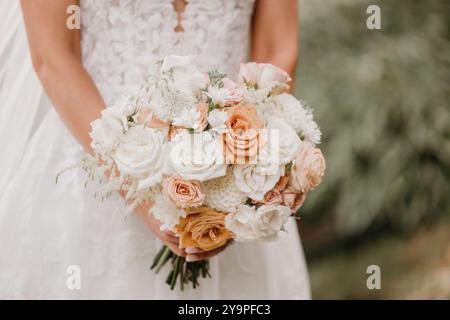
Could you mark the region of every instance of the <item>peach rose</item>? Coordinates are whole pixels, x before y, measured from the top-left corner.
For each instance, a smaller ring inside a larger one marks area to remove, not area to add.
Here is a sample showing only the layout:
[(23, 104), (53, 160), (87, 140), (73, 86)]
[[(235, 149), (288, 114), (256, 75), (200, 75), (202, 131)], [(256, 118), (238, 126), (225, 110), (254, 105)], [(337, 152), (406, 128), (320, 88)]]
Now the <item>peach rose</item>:
[(283, 198), (281, 192), (276, 188), (273, 189), (265, 194), (262, 201), (257, 202), (253, 201), (252, 202), (256, 204), (257, 203), (268, 205), (275, 204), (282, 204), (283, 200)]
[(281, 192), (282, 198), (282, 204), (290, 208), (292, 212), (292, 213), (296, 213), (301, 206), (303, 205), (306, 198), (306, 195), (303, 193), (296, 192), (290, 188), (288, 188)]
[(223, 85), (223, 89), (227, 90), (228, 96), (225, 102), (225, 106), (229, 106), (237, 104), (243, 101), (244, 99), (244, 94), (242, 90), (238, 84), (228, 78), (224, 78), (222, 81)]
[(141, 124), (146, 126), (150, 128), (162, 128), (168, 126), (168, 124), (154, 116), (149, 108), (143, 108), (139, 113), (137, 120), (138, 124)]
[(274, 204), (282, 204), (283, 202), (283, 192), (286, 188), (288, 183), (288, 177), (286, 176), (281, 176), (279, 180), (273, 189), (266, 193), (262, 201), (252, 201), (252, 203), (257, 204), (267, 204), (265, 205)]
[(314, 147), (308, 143), (303, 142), (300, 146), (299, 151), (293, 163), (290, 175), (290, 184), (296, 192), (306, 193), (313, 189), (320, 184), (326, 168), (325, 160), (320, 149)]
[(181, 219), (179, 224), (175, 227), (180, 236), (179, 248), (197, 247), (207, 251), (215, 249), (225, 245), (231, 237), (230, 231), (225, 228), (225, 213), (218, 211), (205, 206), (202, 207), (185, 209), (187, 216)]
[(183, 180), (179, 175), (174, 175), (170, 177), (165, 179), (162, 184), (164, 193), (175, 203), (178, 208), (197, 207), (202, 205), (205, 198), (205, 194), (203, 193), (202, 186), (199, 181), (189, 181)]
[(198, 104), (197, 105), (197, 110), (200, 114), (200, 116), (199, 120), (200, 126), (197, 131), (201, 131), (205, 130), (208, 124), (208, 115), (209, 107), (207, 103), (202, 102)]
[(251, 105), (233, 107), (228, 111), (229, 115), (228, 119), (225, 123), (226, 129), (223, 135), (224, 149), (225, 159), (227, 163), (238, 164), (245, 164), (253, 162), (256, 158), (260, 142), (260, 130), (263, 126), (263, 122), (257, 116), (256, 108)]

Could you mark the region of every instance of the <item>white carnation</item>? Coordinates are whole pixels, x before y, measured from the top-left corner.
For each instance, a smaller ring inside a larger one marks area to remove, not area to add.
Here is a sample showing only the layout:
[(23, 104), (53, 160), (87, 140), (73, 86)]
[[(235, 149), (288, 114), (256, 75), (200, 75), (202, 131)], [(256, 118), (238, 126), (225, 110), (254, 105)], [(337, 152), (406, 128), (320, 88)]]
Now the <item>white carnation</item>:
[(165, 147), (165, 137), (161, 131), (139, 125), (129, 129), (121, 138), (114, 156), (115, 161), (121, 174), (128, 175), (140, 179), (137, 190), (151, 187), (162, 181), (162, 169), (164, 161)]
[(184, 133), (177, 135), (170, 143), (170, 149), (164, 171), (169, 174), (178, 173), (184, 180), (192, 180), (205, 181), (226, 175), (226, 165), (223, 160), (223, 153), (221, 149), (220, 141), (208, 131), (194, 134)]
[(125, 109), (115, 107), (111, 107), (103, 110), (100, 118), (92, 122), (91, 125), (92, 130), (90, 134), (92, 139), (91, 146), (95, 152), (104, 155), (108, 154), (114, 151), (121, 137), (128, 128), (127, 110)]
[(191, 128), (195, 130), (197, 130), (200, 126), (200, 112), (199, 112), (195, 109), (188, 109), (186, 108), (182, 110), (180, 114), (173, 119), (173, 125), (182, 127), (187, 128)]
[(233, 170), (230, 168), (225, 176), (214, 179), (204, 182), (205, 204), (214, 209), (224, 212), (231, 212), (235, 210), (239, 206), (245, 203), (247, 199), (246, 194), (240, 191), (237, 187), (234, 180)]
[(208, 89), (207, 95), (210, 97), (212, 102), (220, 106), (225, 106), (228, 102), (228, 100), (230, 97), (229, 91), (224, 88), (220, 88), (215, 86), (210, 86)]
[(208, 122), (213, 130), (217, 132), (223, 132), (226, 128), (225, 122), (228, 120), (228, 113), (223, 111), (221, 111), (218, 109), (214, 109), (209, 113), (208, 118)]
[(321, 133), (317, 124), (313, 119), (313, 115), (311, 111), (303, 106), (301, 102), (293, 96), (287, 93), (283, 93), (272, 98), (265, 102), (258, 105), (259, 111), (265, 119), (269, 119), (273, 117), (277, 117), (281, 119), (299, 134), (303, 135), (305, 141), (309, 142), (315, 145), (320, 143)]
[(151, 211), (155, 218), (159, 220), (162, 223), (160, 227), (160, 231), (174, 231), (174, 227), (179, 224), (181, 218), (186, 216), (186, 212), (176, 207), (176, 206), (173, 202), (168, 200), (164, 195), (158, 194), (155, 198), (153, 206), (152, 205)]

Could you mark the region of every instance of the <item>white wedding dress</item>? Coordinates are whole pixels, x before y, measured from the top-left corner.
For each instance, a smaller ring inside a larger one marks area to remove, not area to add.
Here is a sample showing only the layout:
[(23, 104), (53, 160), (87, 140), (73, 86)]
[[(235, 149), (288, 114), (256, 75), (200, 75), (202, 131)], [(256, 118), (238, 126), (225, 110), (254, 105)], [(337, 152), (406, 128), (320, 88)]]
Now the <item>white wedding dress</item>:
[[(293, 299), (308, 299), (310, 295), (308, 275), (294, 219), (288, 223), (287, 230), (276, 242), (242, 244), (237, 242), (211, 260), (211, 279), (201, 279), (200, 288), (171, 291), (165, 283), (167, 269), (163, 269), (158, 276), (148, 268), (161, 244), (136, 216), (124, 220), (124, 201), (117, 195), (103, 202), (94, 198), (95, 184), (84, 187), (86, 175), (80, 168), (63, 173), (57, 185), (54, 180), (59, 171), (76, 163), (83, 155), (83, 150), (66, 128), (53, 109), (49, 108), (34, 113), (45, 112), (40, 122), (28, 123), (27, 128), (34, 128), (27, 137), (26, 147), (10, 162), (0, 197), (0, 298), (51, 299)], [(111, 104), (122, 94), (140, 82), (151, 64), (161, 56), (168, 54), (195, 54), (200, 70), (217, 69), (235, 78), (240, 62), (246, 62), (254, 0), (190, 0), (180, 20), (183, 31), (174, 32), (179, 20), (171, 0), (81, 0), (83, 62), (102, 94), (107, 104)], [(43, 104), (47, 101), (44, 96), (34, 93), (33, 100), (25, 87), (15, 96)], [(66, 284), (73, 274), (71, 266), (79, 267), (81, 288), (74, 288)], [(13, 114), (27, 115), (27, 105), (17, 105)], [(10, 82), (0, 81), (4, 90)], [(7, 140), (14, 142), (15, 136), (9, 136)], [(6, 163), (8, 154), (2, 154)], [(6, 127), (10, 122), (0, 122)], [(8, 103), (16, 103), (9, 98)]]

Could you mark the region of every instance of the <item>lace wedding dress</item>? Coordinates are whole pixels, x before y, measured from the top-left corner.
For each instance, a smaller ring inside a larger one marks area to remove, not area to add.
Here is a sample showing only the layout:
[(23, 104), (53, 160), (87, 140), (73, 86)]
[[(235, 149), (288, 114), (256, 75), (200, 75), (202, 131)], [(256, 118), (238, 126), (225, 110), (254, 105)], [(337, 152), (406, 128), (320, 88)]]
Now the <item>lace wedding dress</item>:
[[(287, 231), (275, 242), (242, 244), (237, 242), (211, 260), (211, 279), (201, 279), (200, 288), (171, 291), (165, 283), (166, 268), (158, 276), (148, 268), (161, 244), (136, 216), (123, 219), (124, 206), (121, 198), (117, 195), (103, 202), (93, 197), (97, 185), (84, 186), (86, 175), (80, 168), (63, 173), (57, 185), (54, 180), (59, 171), (76, 163), (83, 155), (83, 151), (51, 107), (31, 135), (26, 147), (8, 173), (8, 180), (0, 197), (0, 298), (67, 299), (75, 298), (118, 299), (214, 299), (218, 298), (229, 299), (309, 299), (309, 282), (300, 242), (294, 220), (288, 224)], [(240, 62), (246, 62), (254, 0), (190, 0), (181, 14), (174, 11), (173, 0), (81, 0), (82, 24), (82, 55), (84, 65), (91, 75), (107, 103), (111, 104), (123, 93), (134, 88), (142, 79), (151, 64), (165, 54), (195, 54), (200, 70), (217, 69), (235, 78)], [(68, 286), (68, 279), (74, 275), (73, 270), (79, 271), (80, 288)], [(19, 96), (27, 96), (28, 92), (22, 91)], [(16, 107), (27, 109), (26, 104)], [(38, 96), (39, 101), (45, 98)]]

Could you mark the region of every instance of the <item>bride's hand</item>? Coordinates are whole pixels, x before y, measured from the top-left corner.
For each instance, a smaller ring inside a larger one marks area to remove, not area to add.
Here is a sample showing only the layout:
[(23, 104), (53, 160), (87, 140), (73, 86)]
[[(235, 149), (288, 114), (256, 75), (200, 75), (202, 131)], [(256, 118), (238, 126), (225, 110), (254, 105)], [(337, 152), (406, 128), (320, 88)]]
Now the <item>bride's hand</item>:
[(215, 256), (220, 253), (224, 250), (230, 245), (232, 244), (232, 241), (228, 241), (227, 244), (214, 250), (206, 251), (199, 248), (188, 248), (184, 251), (187, 253), (186, 260), (186, 261), (190, 262), (204, 260), (209, 259)]
[(154, 214), (149, 213), (149, 205), (142, 205), (135, 209), (136, 213), (141, 217), (148, 228), (166, 245), (170, 248), (172, 252), (179, 256), (186, 257), (187, 255), (185, 250), (179, 248), (179, 238), (173, 233), (169, 231), (161, 231), (160, 228), (161, 223), (152, 215)]

